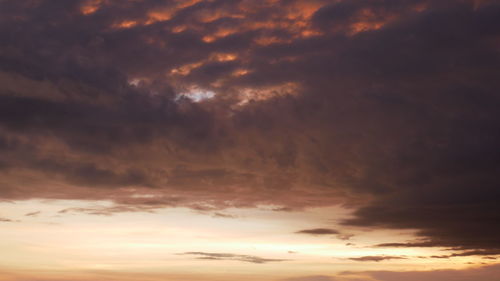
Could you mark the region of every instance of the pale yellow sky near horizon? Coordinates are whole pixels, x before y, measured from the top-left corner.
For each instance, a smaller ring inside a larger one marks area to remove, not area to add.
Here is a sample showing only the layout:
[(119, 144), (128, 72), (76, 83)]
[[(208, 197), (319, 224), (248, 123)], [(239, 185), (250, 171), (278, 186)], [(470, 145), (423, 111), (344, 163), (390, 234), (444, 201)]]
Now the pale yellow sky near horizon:
[[(113, 203), (102, 201), (55, 200), (30, 200), (0, 203), (1, 217), (13, 220), (1, 223), (0, 246), (3, 253), (0, 257), (0, 271), (42, 276), (71, 276), (70, 280), (97, 275), (109, 274), (108, 279), (118, 275), (126, 274), (133, 280), (144, 280), (145, 276), (162, 278), (166, 275), (188, 281), (196, 276), (196, 280), (228, 280), (236, 277), (240, 280), (256, 278), (260, 280), (280, 280), (297, 276), (337, 274), (346, 271), (359, 271), (378, 270), (382, 264), (384, 270), (411, 270), (462, 269), (481, 260), (474, 257), (458, 257), (451, 259), (434, 259), (422, 257), (447, 253), (441, 249), (425, 248), (379, 248), (371, 246), (382, 243), (407, 241), (415, 238), (411, 231), (374, 230), (341, 226), (340, 220), (349, 216), (350, 210), (338, 206), (308, 209), (303, 211), (287, 212), (273, 211), (273, 206), (262, 206), (258, 208), (222, 210), (219, 215), (182, 208), (159, 209), (152, 212), (132, 212), (116, 213), (109, 216), (93, 215), (75, 211), (59, 212), (69, 208), (95, 209), (111, 207)], [(353, 237), (344, 241), (336, 235), (311, 235), (295, 233), (302, 229), (331, 228)], [(357, 261), (349, 259), (367, 256), (388, 256), (402, 258), (379, 261)], [(0, 273), (2, 280), (19, 280), (23, 278)], [(244, 259), (249, 256), (262, 261), (256, 264)], [(218, 258), (218, 254), (228, 254)]]

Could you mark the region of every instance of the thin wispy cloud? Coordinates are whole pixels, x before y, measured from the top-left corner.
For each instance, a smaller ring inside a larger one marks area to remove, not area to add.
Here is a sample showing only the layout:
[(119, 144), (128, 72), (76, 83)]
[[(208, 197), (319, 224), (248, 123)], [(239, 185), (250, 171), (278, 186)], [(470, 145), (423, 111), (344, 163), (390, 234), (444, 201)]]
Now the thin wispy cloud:
[(262, 264), (272, 262), (278, 262), (289, 261), (286, 259), (272, 259), (249, 255), (245, 255), (226, 253), (218, 253), (196, 252), (185, 252), (178, 255), (183, 255), (194, 256), (198, 259), (203, 260), (231, 260), (245, 262), (258, 264)]
[(396, 260), (407, 259), (406, 257), (396, 256), (361, 256), (363, 257), (359, 257), (349, 258), (350, 260), (364, 262), (377, 262), (389, 260)]

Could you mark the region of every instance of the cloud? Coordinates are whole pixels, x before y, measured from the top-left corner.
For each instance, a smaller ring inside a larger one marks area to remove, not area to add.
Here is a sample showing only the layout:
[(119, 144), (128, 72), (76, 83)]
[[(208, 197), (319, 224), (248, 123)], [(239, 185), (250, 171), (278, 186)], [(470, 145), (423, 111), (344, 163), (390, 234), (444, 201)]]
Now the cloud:
[(154, 212), (154, 210), (162, 207), (158, 207), (147, 205), (143, 206), (137, 205), (118, 205), (109, 207), (105, 206), (102, 206), (86, 208), (82, 208), (78, 207), (74, 208), (68, 208), (58, 211), (59, 214), (79, 213), (83, 213), (91, 215), (111, 216), (117, 213), (130, 212)]
[(340, 232), (336, 230), (332, 229), (322, 228), (318, 228), (314, 229), (307, 229), (298, 231), (295, 233), (301, 234), (320, 235), (325, 235), (340, 234)]
[(237, 216), (225, 213), (217, 212), (216, 212), (212, 214), (212, 217), (219, 218), (237, 218)]
[(418, 271), (407, 271), (403, 272), (391, 271), (377, 271), (355, 272), (346, 272), (333, 276), (309, 276), (284, 279), (287, 281), (357, 281), (396, 281), (400, 280), (417, 281), (425, 280), (432, 281), (473, 281), (477, 280), (494, 281), (498, 280), (498, 274), (500, 269), (500, 265), (490, 265), (492, 266), (475, 267), (458, 270), (440, 270)]
[(362, 256), (364, 257), (348, 258), (351, 260), (365, 262), (378, 262), (387, 260), (402, 259), (406, 259), (405, 257), (397, 256)]
[(333, 281), (338, 280), (328, 276), (323, 276), (319, 275), (317, 276), (312, 276), (300, 277), (284, 279), (284, 281)]
[(384, 243), (376, 245), (374, 246), (377, 247), (396, 247), (394, 248), (401, 247), (434, 247), (438, 245), (438, 244), (431, 241), (419, 241), (417, 242), (396, 243)]
[(318, 236), (325, 235), (336, 235), (337, 238), (341, 240), (348, 240), (350, 239), (355, 235), (351, 234), (347, 234), (339, 232), (338, 230), (326, 228), (318, 228), (314, 229), (309, 229), (301, 230), (294, 233), (301, 234), (305, 234)]
[[(469, 250), (465, 250), (462, 248), (452, 248), (446, 250), (462, 250), (451, 254), (441, 255), (434, 255), (429, 258), (448, 258), (468, 256), (485, 256), (498, 255), (500, 254), (500, 250), (496, 249), (489, 249)], [(436, 247), (442, 244), (430, 241), (421, 241), (419, 242), (395, 243), (386, 243), (375, 245), (375, 247), (401, 248), (424, 247)], [(424, 257), (427, 258), (429, 257)]]
[(269, 259), (263, 258), (256, 256), (246, 255), (242, 255), (227, 253), (218, 253), (196, 252), (185, 252), (178, 255), (189, 255), (198, 256), (197, 259), (206, 260), (233, 260), (238, 261), (258, 264), (262, 264), (270, 262), (275, 262), (288, 261), (284, 259)]
[(37, 211), (33, 212), (30, 212), (25, 214), (25, 216), (34, 217), (38, 216), (41, 212), (42, 211)]
[(496, 258), (494, 257), (490, 257), (488, 256), (493, 256), (500, 255), (500, 251), (495, 249), (493, 250), (475, 250), (465, 251), (449, 254), (451, 255), (435, 255), (430, 257), (433, 258), (451, 258), (455, 257), (474, 256), (485, 256), (482, 258)]
[[(466, 251), (500, 250), (499, 207), (499, 115), (498, 46), (500, 6), (497, 1), (430, 1), (408, 0), (391, 3), (384, 1), (283, 1), (251, 3), (247, 1), (207, 1), (184, 5), (178, 1), (104, 1), (89, 8), (86, 1), (26, 1), (5, 0), (0, 3), (0, 200), (52, 199), (110, 200), (130, 212), (165, 207), (201, 207), (214, 212), (230, 207), (279, 206), (284, 211), (341, 204), (354, 210), (353, 217), (344, 221), (347, 226), (416, 230), (426, 245)], [(194, 88), (215, 96), (197, 101), (180, 97)], [(90, 213), (109, 214), (115, 211), (86, 210)]]
[(376, 271), (354, 272), (345, 272), (332, 276), (308, 276), (283, 279), (286, 281), (396, 281), (400, 280), (417, 281), (425, 280), (432, 281), (473, 281), (477, 280), (496, 281), (500, 269), (500, 265), (492, 265), (490, 266), (474, 267), (458, 270), (440, 270), (418, 271), (406, 271), (402, 272), (392, 271)]
[(393, 281), (400, 280), (417, 281), (421, 280), (438, 281), (444, 280), (463, 281), (472, 281), (477, 280), (494, 281), (498, 279), (498, 275), (500, 268), (497, 264), (491, 266), (487, 266), (462, 270), (445, 270), (425, 271), (395, 272), (386, 271), (368, 272), (367, 274), (376, 280), (381, 281)]
[(351, 238), (355, 236), (354, 234), (341, 234), (337, 235), (337, 237), (338, 239), (346, 241), (351, 239)]

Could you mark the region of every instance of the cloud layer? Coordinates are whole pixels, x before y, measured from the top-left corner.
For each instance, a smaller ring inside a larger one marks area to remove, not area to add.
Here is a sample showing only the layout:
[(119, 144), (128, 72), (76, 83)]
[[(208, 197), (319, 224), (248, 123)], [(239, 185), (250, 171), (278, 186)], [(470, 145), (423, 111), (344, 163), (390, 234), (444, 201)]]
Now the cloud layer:
[(179, 255), (186, 255), (197, 256), (197, 259), (206, 260), (232, 260), (251, 263), (257, 264), (261, 264), (271, 262), (276, 262), (287, 261), (282, 259), (269, 259), (256, 256), (248, 255), (243, 255), (227, 253), (216, 253), (196, 252), (186, 252)]
[(65, 1), (26, 1), (4, 0), (0, 2), (0, 198), (5, 199), (57, 198), (111, 200), (120, 206), (110, 212), (182, 206), (205, 210), (272, 204), (292, 209), (340, 204), (356, 209), (355, 217), (344, 222), (349, 225), (401, 229), (417, 229), (426, 246), (439, 246), (462, 250), (500, 251), (499, 162), (500, 122), (499, 71), (500, 5), (498, 1), (426, 1), (422, 0), (386, 1), (303, 1), (299, 0), (251, 1), (115, 1), (111, 0)]
[(448, 280), (461, 281), (473, 281), (477, 280), (494, 281), (498, 280), (499, 265), (475, 268), (471, 268), (462, 270), (446, 270), (424, 271), (408, 271), (404, 272), (388, 271), (349, 272), (345, 272), (336, 276), (308, 276), (296, 278), (284, 279), (287, 281), (396, 281), (400, 280), (417, 281), (425, 280), (434, 281)]

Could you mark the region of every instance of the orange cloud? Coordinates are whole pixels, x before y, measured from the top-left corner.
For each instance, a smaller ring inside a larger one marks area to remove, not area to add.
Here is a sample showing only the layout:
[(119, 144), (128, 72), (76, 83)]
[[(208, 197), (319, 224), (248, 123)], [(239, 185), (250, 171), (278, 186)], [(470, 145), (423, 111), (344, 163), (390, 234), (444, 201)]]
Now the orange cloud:
[(81, 13), (85, 15), (89, 15), (95, 13), (100, 7), (103, 2), (103, 0), (87, 0), (81, 8)]

